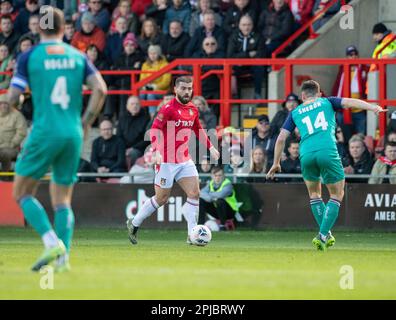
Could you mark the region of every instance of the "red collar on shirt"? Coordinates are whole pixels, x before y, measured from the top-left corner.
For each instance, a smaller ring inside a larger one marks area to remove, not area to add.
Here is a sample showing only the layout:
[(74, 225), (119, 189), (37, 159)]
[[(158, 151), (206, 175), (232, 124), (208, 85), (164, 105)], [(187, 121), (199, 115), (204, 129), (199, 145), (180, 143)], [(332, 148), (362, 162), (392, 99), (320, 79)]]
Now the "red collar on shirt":
[(386, 164), (391, 166), (396, 165), (396, 160), (390, 161), (392, 160), (390, 160), (384, 156), (380, 157), (379, 160), (385, 164)]

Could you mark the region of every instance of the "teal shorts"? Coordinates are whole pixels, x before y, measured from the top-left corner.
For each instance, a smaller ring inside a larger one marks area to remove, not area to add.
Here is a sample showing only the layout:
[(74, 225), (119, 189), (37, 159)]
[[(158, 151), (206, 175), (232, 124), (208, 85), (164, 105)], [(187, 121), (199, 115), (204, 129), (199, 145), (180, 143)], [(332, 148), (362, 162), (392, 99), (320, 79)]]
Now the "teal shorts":
[(311, 181), (319, 181), (321, 177), (324, 184), (333, 184), (342, 180), (345, 179), (344, 170), (337, 150), (319, 150), (317, 151), (309, 152), (301, 156), (300, 160), (301, 164), (302, 173), (304, 180)]
[(78, 170), (82, 145), (82, 139), (77, 137), (69, 138), (64, 138), (54, 139), (56, 138), (44, 139), (30, 136), (24, 145), (21, 152), (18, 157), (16, 164), (16, 174), (21, 176), (30, 177), (36, 180), (40, 179), (52, 168), (52, 181), (60, 185), (69, 186), (73, 184), (77, 181), (77, 172)]

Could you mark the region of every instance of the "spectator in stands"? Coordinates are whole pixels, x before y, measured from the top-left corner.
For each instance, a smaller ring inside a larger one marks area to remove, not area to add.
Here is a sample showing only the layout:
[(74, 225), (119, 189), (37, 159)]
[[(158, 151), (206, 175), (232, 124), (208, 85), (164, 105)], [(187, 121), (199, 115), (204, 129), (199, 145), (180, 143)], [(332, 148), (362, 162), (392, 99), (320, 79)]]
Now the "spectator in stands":
[[(114, 70), (140, 70), (144, 59), (142, 52), (139, 49), (137, 39), (133, 33), (128, 33), (123, 42), (123, 51), (122, 53), (115, 62), (111, 69)], [(107, 97), (107, 98), (104, 110), (104, 115), (109, 119), (113, 118), (114, 114), (118, 114), (119, 119), (126, 114), (127, 96), (125, 95), (112, 95)], [(130, 82), (131, 79), (129, 75), (118, 75), (112, 77), (108, 84), (110, 90), (130, 90), (131, 87)]]
[[(373, 166), (373, 161), (371, 156), (361, 136), (359, 135), (353, 135), (349, 141), (349, 155), (343, 159), (344, 172), (347, 174), (370, 174)], [(359, 182), (366, 183), (368, 179), (351, 179), (350, 182)]]
[(34, 45), (38, 44), (40, 42), (39, 25), (39, 16), (37, 15), (31, 15), (29, 18), (29, 32), (25, 34), (27, 35), (33, 39)]
[(155, 159), (153, 156), (153, 151), (150, 147), (142, 157), (138, 158), (134, 164), (129, 171), (130, 176), (126, 176), (120, 179), (120, 183), (134, 183), (151, 184), (154, 182), (155, 174), (154, 166), (155, 164)]
[(336, 131), (336, 144), (339, 155), (341, 159), (343, 159), (347, 156), (348, 152), (347, 151), (345, 139), (341, 127), (337, 126)]
[(221, 221), (219, 221), (220, 230), (235, 230), (234, 217), (238, 209), (238, 204), (233, 186), (230, 180), (225, 177), (223, 169), (220, 167), (215, 167), (211, 170), (212, 178), (208, 183), (201, 191), (200, 196), (198, 224), (204, 224), (206, 219), (206, 213)]
[(81, 19), (81, 31), (77, 31), (74, 35), (71, 44), (82, 52), (86, 52), (86, 50), (90, 44), (95, 44), (99, 51), (103, 52), (106, 43), (105, 34), (100, 28), (95, 25), (95, 20), (93, 16), (90, 12), (85, 12)]
[[(358, 64), (354, 65), (351, 65), (350, 72), (350, 88), (351, 98), (364, 99), (366, 98), (365, 91), (366, 93), (366, 87), (368, 67), (365, 65)], [(366, 112), (365, 110), (351, 108), (352, 116), (353, 133), (359, 133), (366, 134)], [(340, 66), (336, 81), (333, 87), (332, 96), (345, 97), (344, 83), (345, 75), (343, 66)], [(359, 54), (358, 49), (352, 45), (346, 48), (346, 57), (350, 59), (355, 59), (359, 58)], [(344, 132), (346, 130), (343, 116), (343, 112), (337, 112), (337, 120)]]
[[(249, 163), (245, 161), (243, 154), (243, 152), (240, 146), (232, 146), (230, 150), (230, 163), (224, 165), (224, 172), (228, 174), (233, 174), (248, 173), (250, 168), (249, 167)], [(244, 179), (238, 179), (238, 181), (242, 181)]]
[(22, 8), (17, 16), (14, 24), (14, 28), (17, 34), (24, 34), (28, 32), (29, 32), (29, 19), (31, 15), (38, 15), (39, 13), (39, 5), (38, 0), (26, 0), (25, 3), (25, 8)]
[[(340, 1), (338, 1), (333, 5), (332, 5), (328, 11), (321, 16), (319, 20), (315, 21), (313, 25), (314, 30), (316, 31), (319, 29), (336, 14), (340, 11), (341, 7), (341, 5)], [(332, 0), (315, 0), (315, 3), (313, 9), (313, 15), (316, 16), (322, 9), (326, 7), (326, 5)]]
[(278, 135), (286, 119), (290, 112), (298, 106), (301, 102), (296, 94), (292, 93), (290, 93), (286, 98), (286, 99), (282, 104), (282, 109), (277, 112), (272, 120), (270, 125), (271, 127), (271, 131), (274, 135)]
[(129, 0), (120, 0), (117, 7), (113, 12), (112, 17), (112, 22), (111, 27), (110, 29), (111, 33), (115, 33), (119, 32), (116, 26), (116, 22), (119, 17), (124, 17), (126, 20), (126, 27), (127, 31), (132, 33), (136, 35), (138, 33), (139, 27), (139, 19), (137, 15), (132, 11), (131, 10), (131, 1)]
[[(252, 18), (248, 15), (244, 15), (240, 18), (238, 27), (231, 35), (228, 40), (227, 55), (228, 58), (262, 58), (264, 55), (261, 34), (255, 32)], [(264, 73), (264, 66), (233, 66), (234, 76), (238, 77), (247, 74), (252, 74), (254, 83), (254, 99), (261, 99), (262, 84)]]
[[(103, 4), (103, 0), (88, 0), (88, 10), (87, 12), (91, 13), (94, 21), (95, 25), (99, 28), (105, 33), (109, 30), (111, 22), (110, 14), (109, 13), (106, 8), (104, 8)], [(78, 19), (76, 24), (77, 28), (78, 31), (82, 30), (82, 23), (83, 25), (82, 19), (85, 13), (82, 15), (80, 15), (79, 19)]]
[(206, 125), (206, 129), (210, 130), (211, 129), (215, 129), (217, 124), (217, 120), (215, 115), (211, 109), (210, 109), (206, 100), (203, 96), (194, 96), (192, 100), (192, 103), (198, 108), (199, 112), (199, 117), (203, 119)]
[(381, 178), (371, 177), (368, 182), (370, 184), (396, 184), (396, 144), (395, 142), (388, 142), (385, 146), (385, 156), (382, 156), (377, 159), (371, 171), (371, 175), (394, 175), (395, 177), (390, 178)]
[(13, 5), (11, 0), (1, 0), (0, 3), (0, 18), (5, 15), (9, 15), (11, 17), (13, 24), (18, 14), (18, 11), (14, 9)]
[(139, 98), (135, 96), (130, 96), (127, 102), (127, 111), (128, 111), (124, 117), (120, 117), (117, 130), (117, 135), (121, 137), (125, 143), (128, 168), (132, 166), (138, 158), (142, 156), (146, 148), (150, 142), (144, 140), (147, 125), (150, 120), (150, 118), (146, 111), (147, 110), (142, 109), (140, 103)]
[(281, 45), (293, 32), (294, 17), (285, 1), (286, 0), (273, 0), (270, 6), (266, 10), (262, 12), (259, 18), (258, 26), (258, 30), (261, 30), (261, 32), (265, 47), (265, 56), (270, 57), (273, 51)]
[(107, 120), (103, 120), (100, 124), (100, 137), (96, 138), (93, 142), (92, 146), (91, 161), (91, 166), (93, 171), (99, 173), (122, 172), (126, 172), (125, 146), (124, 141), (118, 136), (113, 135), (113, 126), (111, 122)]
[[(32, 39), (29, 36), (25, 35), (20, 37), (19, 42), (16, 49), (15, 59), (13, 60), (17, 60), (17, 59), (21, 53), (23, 53), (29, 50), (33, 47), (34, 44)], [(15, 61), (14, 62), (15, 64)]]
[(172, 0), (170, 5), (167, 9), (165, 15), (165, 19), (162, 28), (162, 32), (165, 34), (169, 33), (169, 26), (171, 21), (178, 20), (182, 23), (184, 33), (189, 33), (190, 24), (191, 18), (191, 7), (188, 1), (178, 0)]
[[(383, 23), (377, 23), (373, 28), (372, 32), (373, 36), (373, 40), (377, 45), (374, 50), (372, 58), (376, 59), (393, 58), (396, 56), (396, 39), (391, 42), (392, 38), (396, 35), (392, 31), (387, 28)], [(377, 66), (375, 64), (371, 64), (369, 72), (377, 70)]]
[(266, 181), (265, 175), (267, 171), (267, 158), (264, 150), (259, 146), (254, 147), (251, 153), (252, 153), (250, 160), (250, 169), (249, 173), (254, 174), (259, 174), (263, 176), (259, 177), (248, 177), (246, 181), (252, 183), (250, 182), (261, 183), (265, 183)]
[(162, 29), (162, 28), (165, 18), (166, 11), (168, 7), (168, 1), (166, 0), (153, 0), (152, 4), (147, 7), (145, 13), (146, 18), (150, 18), (154, 19), (157, 25)]
[(215, 19), (215, 15), (213, 11), (209, 10), (204, 14), (203, 19), (203, 26), (198, 28), (197, 28), (186, 49), (185, 53), (185, 57), (190, 57), (197, 53), (198, 51), (202, 50), (202, 44), (205, 38), (210, 37), (214, 37), (217, 42), (217, 50), (224, 56), (226, 50), (225, 45), (225, 36), (224, 32), (222, 28), (216, 25)]
[(16, 48), (17, 45), (20, 37), (20, 34), (19, 34), (14, 30), (11, 16), (7, 15), (3, 15), (0, 19), (1, 32), (0, 35), (0, 44), (6, 44), (9, 50), (12, 54)]
[(224, 164), (229, 164), (231, 160), (231, 150), (234, 149), (242, 150), (242, 145), (240, 137), (237, 135), (237, 131), (234, 127), (230, 126), (229, 126), (218, 132), (218, 136), (220, 141), (221, 157), (221, 164), (226, 165)]
[(72, 39), (76, 31), (75, 28), (74, 22), (71, 20), (66, 20), (65, 23), (65, 28), (63, 41), (68, 44), (71, 44)]
[(144, 15), (145, 12), (147, 7), (152, 3), (152, 0), (140, 0), (136, 1), (132, 1), (132, 12), (136, 13), (141, 21), (145, 20), (146, 18)]
[[(7, 45), (2, 44), (1, 46), (0, 44), (0, 72), (3, 72), (12, 71), (11, 66), (13, 65), (12, 61), (12, 57), (9, 53), (9, 49), (8, 49)], [(11, 77), (10, 75), (1, 74), (0, 77), (0, 90), (4, 89), (8, 89), (10, 83)]]
[[(168, 64), (166, 58), (162, 55), (162, 51), (160, 45), (150, 45), (148, 49), (148, 57), (142, 66), (142, 71), (146, 71), (157, 72)], [(171, 81), (171, 73), (166, 73), (156, 79), (145, 86), (145, 90), (152, 91), (160, 90), (164, 91), (168, 91), (170, 89)], [(156, 100), (162, 98), (162, 94), (152, 93), (148, 93), (144, 94), (141, 94), (140, 98), (146, 100)], [(153, 117), (156, 111), (156, 106), (150, 106), (149, 109), (150, 116)], [(142, 73), (140, 76), (140, 81), (150, 76), (150, 73)]]
[(269, 119), (267, 115), (260, 115), (257, 122), (256, 127), (252, 130), (252, 135), (247, 138), (252, 139), (252, 147), (261, 146), (265, 152), (267, 156), (268, 160), (268, 169), (272, 166), (273, 161), (276, 138), (271, 132)]
[(92, 44), (88, 46), (86, 53), (87, 56), (94, 66), (99, 70), (108, 70), (108, 65), (106, 60), (102, 55), (102, 54), (94, 44)]
[(6, 94), (2, 94), (0, 97), (0, 157), (1, 171), (9, 172), (11, 169), (11, 164), (16, 158), (19, 152), (21, 143), (27, 134), (27, 127), (26, 122), (22, 114), (18, 111), (10, 106)]
[(312, 18), (312, 13), (313, 7), (315, 3), (315, 0), (289, 0), (289, 6), (292, 13), (294, 17), (296, 24), (294, 29), (296, 30), (302, 26)]
[[(285, 160), (281, 161), (281, 167), (282, 171), (280, 172), (287, 174), (297, 174), (301, 173), (301, 167), (299, 155), (299, 142), (297, 141), (291, 141), (288, 146), (287, 151), (288, 155)], [(299, 181), (299, 179), (294, 178), (290, 179), (286, 179), (282, 181), (287, 181), (291, 182), (295, 181)]]
[(163, 53), (169, 63), (170, 62), (179, 58), (183, 58), (185, 49), (190, 40), (190, 36), (187, 33), (183, 31), (181, 21), (175, 20), (170, 22), (169, 29), (169, 33), (163, 36), (161, 40), (161, 46)]
[(123, 42), (128, 32), (127, 24), (127, 20), (124, 16), (119, 16), (115, 22), (115, 29), (112, 33), (108, 35), (106, 40), (105, 55), (107, 60), (110, 65), (113, 65), (116, 60), (121, 54), (123, 50)]
[[(210, 162), (210, 156), (206, 155), (203, 155), (197, 167), (198, 172), (204, 174), (210, 174), (213, 166)], [(202, 177), (200, 174), (200, 182), (203, 183), (207, 183), (210, 179), (210, 177)]]
[(223, 28), (225, 31), (227, 37), (231, 35), (234, 31), (238, 29), (239, 21), (241, 17), (245, 15), (249, 15), (252, 19), (254, 25), (253, 29), (255, 29), (257, 22), (257, 9), (254, 4), (253, 0), (234, 0), (234, 4), (227, 10), (223, 23)]
[(161, 35), (157, 25), (154, 19), (150, 18), (147, 18), (143, 23), (142, 25), (140, 37), (139, 35), (138, 40), (139, 47), (144, 54), (146, 57), (148, 53), (148, 47), (151, 45), (160, 45), (161, 39)]
[[(197, 10), (192, 13), (189, 33), (191, 37), (193, 36), (197, 28), (204, 26), (203, 25), (204, 14), (207, 12), (212, 11), (211, 4), (211, 0), (199, 0), (198, 3), (198, 10)], [(222, 25), (222, 16), (218, 13), (214, 12), (215, 23), (216, 25), (221, 27)]]

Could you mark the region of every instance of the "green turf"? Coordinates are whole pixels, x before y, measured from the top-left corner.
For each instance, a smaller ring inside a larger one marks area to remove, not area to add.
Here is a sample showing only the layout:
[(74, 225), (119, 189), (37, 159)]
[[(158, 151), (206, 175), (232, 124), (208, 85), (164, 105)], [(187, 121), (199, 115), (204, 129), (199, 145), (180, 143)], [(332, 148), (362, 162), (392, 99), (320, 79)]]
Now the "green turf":
[[(130, 246), (124, 229), (77, 229), (73, 245), (71, 262), (72, 270), (69, 274), (54, 275), (54, 290), (42, 290), (39, 286), (41, 274), (34, 274), (28, 270), (42, 250), (41, 241), (31, 229), (0, 228), (0, 299), (39, 299), (43, 298), (58, 299), (263, 299), (396, 299), (396, 233), (366, 233), (336, 232), (337, 245), (325, 253), (315, 251), (310, 243), (315, 233), (308, 231), (279, 232), (271, 231), (242, 231), (226, 233), (214, 233), (212, 242), (205, 248), (185, 245), (185, 232), (178, 231), (141, 230), (139, 246)], [(344, 265), (351, 265), (354, 271), (354, 290), (344, 290), (340, 288), (340, 268)]]

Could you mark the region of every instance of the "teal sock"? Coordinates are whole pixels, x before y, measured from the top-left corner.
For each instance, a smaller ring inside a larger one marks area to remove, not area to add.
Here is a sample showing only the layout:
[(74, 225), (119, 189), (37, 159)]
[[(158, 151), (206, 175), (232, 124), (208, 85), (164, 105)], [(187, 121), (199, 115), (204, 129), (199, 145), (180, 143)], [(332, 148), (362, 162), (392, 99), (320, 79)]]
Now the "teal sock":
[(23, 212), (25, 218), (28, 223), (42, 236), (49, 231), (53, 229), (48, 218), (48, 216), (45, 210), (39, 201), (35, 197), (28, 195), (23, 197), (19, 200), (19, 204)]
[(329, 202), (327, 204), (325, 214), (322, 223), (320, 227), (320, 233), (324, 236), (326, 236), (333, 226), (334, 225), (339, 213), (339, 211), (341, 204), (338, 200), (330, 198)]
[(74, 220), (74, 214), (72, 210), (69, 206), (64, 205), (60, 205), (55, 208), (55, 231), (58, 237), (58, 238), (62, 240), (68, 252), (70, 252), (71, 243), (73, 235), (75, 218)]
[(314, 217), (319, 227), (319, 229), (322, 223), (324, 212), (325, 214), (326, 207), (322, 199), (323, 198), (315, 198), (310, 200), (311, 209)]

